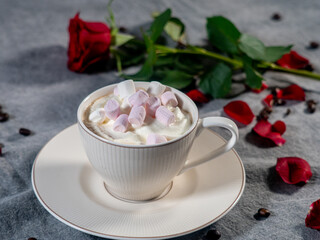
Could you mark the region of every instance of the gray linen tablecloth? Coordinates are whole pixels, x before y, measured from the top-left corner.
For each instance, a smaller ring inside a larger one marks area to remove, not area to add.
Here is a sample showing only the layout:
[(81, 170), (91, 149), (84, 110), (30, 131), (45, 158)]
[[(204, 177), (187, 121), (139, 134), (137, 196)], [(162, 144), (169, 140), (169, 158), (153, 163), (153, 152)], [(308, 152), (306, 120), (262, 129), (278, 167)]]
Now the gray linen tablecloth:
[[(69, 19), (79, 10), (83, 19), (94, 21), (104, 21), (107, 0), (70, 0), (60, 1), (38, 0), (21, 1), (17, 0), (2, 0), (0, 6), (0, 103), (10, 115), (10, 120), (0, 124), (0, 142), (4, 144), (3, 154), (0, 158), (0, 239), (25, 239), (35, 236), (38, 240), (61, 239), (99, 239), (71, 228), (60, 222), (48, 213), (37, 200), (32, 189), (30, 175), (32, 165), (36, 155), (44, 145), (48, 141), (62, 130), (76, 122), (76, 110), (81, 100), (92, 91), (108, 84), (121, 81), (114, 71), (92, 75), (71, 73), (66, 67), (68, 38), (67, 28)], [(240, 140), (235, 148), (241, 157), (245, 166), (247, 179), (245, 191), (238, 204), (223, 218), (209, 227), (178, 239), (204, 239), (204, 235), (209, 229), (216, 228), (222, 233), (222, 239), (320, 239), (320, 232), (305, 227), (304, 220), (311, 203), (320, 198), (319, 178), (320, 166), (319, 151), (320, 135), (318, 130), (320, 126), (320, 109), (313, 114), (305, 114), (305, 102), (290, 105), (292, 112), (288, 117), (284, 118), (287, 106), (275, 108), (270, 121), (284, 119), (287, 125), (287, 131), (284, 136), (288, 142), (282, 147), (267, 148), (255, 145), (255, 139), (250, 133), (254, 123), (240, 130)], [(201, 44), (206, 37), (205, 26), (205, 18), (214, 15), (223, 15), (231, 19), (244, 32), (257, 36), (269, 45), (284, 45), (290, 43), (295, 44), (294, 49), (311, 60), (316, 70), (320, 73), (320, 50), (308, 50), (306, 47), (311, 40), (320, 41), (320, 0), (301, 1), (273, 0), (268, 1), (256, 0), (240, 0), (219, 1), (201, 0), (197, 1), (185, 0), (133, 1), (123, 0), (114, 2), (113, 7), (118, 24), (129, 28), (137, 28), (150, 22), (150, 12), (173, 8), (173, 14), (179, 17), (186, 23), (190, 43)], [(277, 157), (296, 156), (306, 159), (311, 165), (313, 176), (308, 184), (302, 187), (289, 185), (282, 182), (275, 172), (274, 168)], [(308, 91), (307, 98), (320, 102), (320, 82), (308, 79), (281, 74), (265, 74), (269, 86), (286, 86), (292, 83), (297, 83)], [(213, 100), (199, 109), (202, 115), (220, 115), (222, 107), (231, 99)], [(262, 109), (261, 100), (268, 92), (259, 94), (247, 93), (235, 98), (247, 101), (256, 114)], [(273, 214), (264, 221), (257, 221), (252, 217), (260, 207), (269, 208)], [(29, 128), (35, 132), (32, 136), (26, 137), (17, 134), (20, 127)], [(272, 21), (269, 17), (275, 12), (280, 12), (283, 17), (281, 22)]]

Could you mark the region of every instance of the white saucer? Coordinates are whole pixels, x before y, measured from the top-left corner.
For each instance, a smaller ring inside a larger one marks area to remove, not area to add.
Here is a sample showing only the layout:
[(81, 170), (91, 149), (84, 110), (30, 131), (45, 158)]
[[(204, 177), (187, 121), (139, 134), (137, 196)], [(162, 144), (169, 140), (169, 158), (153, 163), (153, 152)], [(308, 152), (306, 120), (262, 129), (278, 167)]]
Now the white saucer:
[[(244, 189), (245, 183), (245, 171), (240, 158), (234, 149), (214, 160), (189, 171), (174, 179), (172, 188), (167, 195), (158, 200), (140, 204), (125, 202), (115, 198), (106, 191), (102, 180), (90, 165), (83, 148), (77, 126), (73, 125), (58, 134), (46, 144), (35, 159), (32, 171), (32, 182), (34, 191), (41, 204), (57, 219), (74, 228), (92, 235), (114, 239), (164, 239), (184, 235), (201, 229), (213, 223), (229, 212), (239, 199)], [(212, 150), (212, 146), (222, 145), (224, 140), (210, 130), (204, 130), (196, 140), (189, 155), (189, 161)]]

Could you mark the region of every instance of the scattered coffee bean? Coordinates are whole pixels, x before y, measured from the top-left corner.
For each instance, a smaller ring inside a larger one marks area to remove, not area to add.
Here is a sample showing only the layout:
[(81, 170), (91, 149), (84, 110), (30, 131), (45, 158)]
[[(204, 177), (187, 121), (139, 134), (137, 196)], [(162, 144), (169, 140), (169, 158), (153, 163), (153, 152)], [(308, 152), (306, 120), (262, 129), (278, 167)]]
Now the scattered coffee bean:
[(283, 18), (282, 17), (279, 13), (274, 13), (271, 17), (272, 20), (279, 21)]
[(218, 230), (212, 229), (214, 230), (209, 230), (207, 234), (206, 235), (206, 239), (209, 240), (216, 240), (220, 239), (221, 235), (221, 234)]
[(7, 113), (0, 112), (0, 122), (4, 122), (8, 120), (9, 118), (9, 114)]
[(185, 44), (179, 41), (177, 44), (176, 48), (179, 49), (186, 49), (187, 47)]
[(276, 98), (275, 100), (274, 98), (274, 105), (277, 106), (282, 106), (286, 104), (286, 101), (281, 99)]
[(262, 109), (257, 117), (259, 121), (260, 120), (266, 120), (268, 119), (270, 114), (271, 114), (272, 110), (272, 108), (270, 107), (266, 107)]
[(28, 238), (28, 240), (38, 240), (36, 238), (30, 237), (32, 238)]
[(260, 217), (267, 218), (270, 216), (270, 211), (269, 210), (264, 208), (260, 208), (258, 211), (258, 214)]
[(308, 71), (312, 71), (310, 72), (314, 71), (314, 69), (312, 65), (310, 64), (306, 65), (303, 69)]
[(316, 107), (317, 103), (313, 100), (309, 100), (306, 102), (307, 106), (307, 111), (310, 113), (314, 113), (316, 111)]
[(2, 156), (2, 147), (0, 145), (0, 156)]
[(126, 31), (127, 33), (127, 29), (125, 27), (121, 26), (119, 28), (119, 32), (125, 33)]
[(309, 48), (312, 49), (317, 49), (319, 47), (319, 43), (315, 41), (311, 41), (309, 44)]
[(285, 117), (289, 115), (290, 115), (291, 111), (292, 110), (288, 108), (284, 115)]
[(20, 128), (19, 131), (20, 134), (25, 136), (29, 136), (31, 133), (32, 132), (28, 129), (24, 128)]

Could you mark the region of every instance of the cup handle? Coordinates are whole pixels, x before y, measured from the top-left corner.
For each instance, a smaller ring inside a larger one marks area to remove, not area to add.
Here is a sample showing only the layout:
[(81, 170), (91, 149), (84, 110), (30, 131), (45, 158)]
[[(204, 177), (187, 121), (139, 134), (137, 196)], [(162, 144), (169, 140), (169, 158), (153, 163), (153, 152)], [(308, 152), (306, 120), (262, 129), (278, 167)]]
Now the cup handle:
[(213, 127), (220, 127), (228, 129), (231, 133), (232, 135), (230, 139), (223, 145), (217, 149), (198, 159), (189, 163), (186, 163), (185, 165), (179, 173), (178, 175), (179, 175), (192, 168), (211, 160), (230, 150), (235, 144), (237, 141), (239, 137), (238, 128), (236, 124), (231, 120), (227, 118), (221, 117), (207, 117), (205, 118), (200, 120), (198, 124), (198, 128), (197, 130), (196, 137), (198, 137), (200, 133), (204, 128)]

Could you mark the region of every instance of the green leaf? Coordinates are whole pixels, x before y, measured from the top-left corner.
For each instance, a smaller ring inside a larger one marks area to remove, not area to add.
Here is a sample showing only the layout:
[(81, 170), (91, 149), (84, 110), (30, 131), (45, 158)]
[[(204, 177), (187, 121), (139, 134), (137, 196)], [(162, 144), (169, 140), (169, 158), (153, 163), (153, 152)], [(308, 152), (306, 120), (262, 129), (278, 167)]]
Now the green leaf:
[(130, 75), (122, 75), (123, 77), (127, 79), (131, 79), (137, 81), (148, 81), (151, 76), (152, 76), (153, 72), (153, 67), (155, 63), (156, 59), (156, 49), (154, 43), (148, 35), (144, 34), (144, 37), (148, 55), (146, 60), (141, 69), (136, 74)]
[(239, 31), (232, 22), (225, 18), (221, 16), (213, 16), (215, 17), (207, 18), (207, 22), (206, 26), (209, 39), (211, 43), (212, 44), (216, 47), (222, 51), (233, 54), (238, 53), (238, 47), (237, 49), (238, 42), (237, 42), (240, 37), (241, 33)]
[(219, 63), (210, 71), (203, 76), (199, 84), (200, 89), (206, 94), (209, 94), (215, 98), (221, 98), (223, 97), (230, 91), (231, 87), (231, 83), (232, 71), (230, 67), (223, 63)]
[(161, 82), (162, 84), (170, 86), (175, 88), (180, 89), (184, 88), (191, 84), (191, 83), (193, 80), (193, 79), (192, 75), (190, 75), (184, 72), (176, 70), (167, 70), (165, 71), (164, 72), (164, 77)]
[(109, 1), (107, 5), (107, 9), (109, 16), (110, 17), (106, 17), (106, 19), (111, 29), (111, 35), (114, 36), (118, 33), (118, 29), (116, 25), (115, 18), (111, 7), (113, 0), (109, 0)]
[(239, 47), (241, 51), (251, 58), (257, 60), (265, 61), (274, 62), (281, 58), (284, 54), (290, 52), (292, 45), (286, 46), (275, 46), (265, 47), (265, 45), (258, 39), (252, 36), (246, 34), (242, 34), (239, 40)]
[(165, 55), (163, 56), (159, 56), (156, 61), (155, 66), (159, 67), (161, 66), (165, 66), (167, 65), (172, 66), (174, 64), (174, 60), (175, 56), (173, 55)]
[(179, 42), (177, 41), (184, 42), (185, 39), (184, 36), (185, 27), (181, 20), (177, 18), (173, 17), (167, 22), (167, 23), (164, 28), (165, 31), (174, 41)]
[(114, 37), (114, 44), (112, 45), (116, 46), (120, 46), (126, 43), (134, 38), (134, 36), (127, 34), (117, 33)]
[[(175, 68), (190, 74), (196, 74), (200, 71), (203, 70), (204, 67), (202, 63), (197, 56), (187, 56), (185, 55), (183, 56), (180, 55), (176, 56), (173, 67)], [(193, 67), (190, 67), (191, 66)]]
[(251, 88), (256, 89), (260, 89), (262, 85), (262, 82), (263, 78), (259, 72), (253, 67), (252, 60), (251, 58), (245, 56), (243, 59), (244, 68), (246, 76), (246, 78), (245, 83)]
[(156, 17), (151, 26), (149, 30), (147, 31), (152, 41), (155, 42), (159, 37), (163, 31), (164, 28), (167, 23), (171, 17), (171, 9), (168, 9), (166, 10), (158, 16)]
[(250, 58), (257, 60), (263, 60), (265, 56), (265, 47), (263, 43), (258, 39), (254, 37), (247, 34), (242, 34), (239, 40), (239, 46), (240, 50), (247, 54)]
[(265, 61), (274, 62), (280, 59), (284, 54), (289, 53), (293, 45), (288, 45), (290, 46), (276, 46), (266, 47), (265, 52), (265, 56), (263, 60)]

